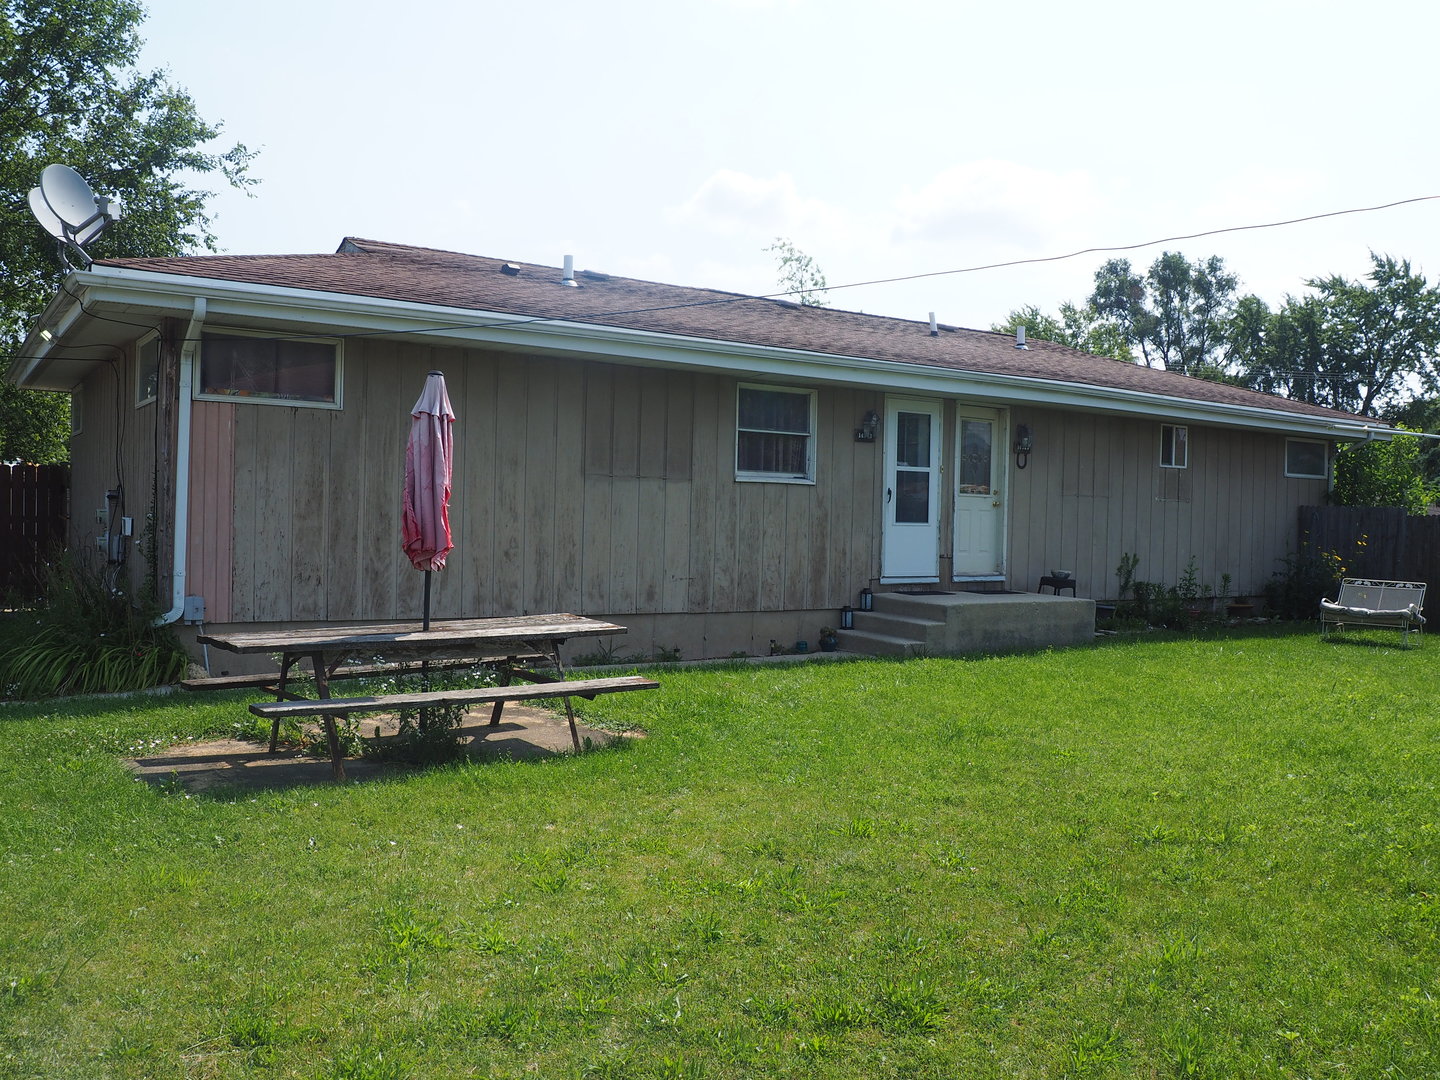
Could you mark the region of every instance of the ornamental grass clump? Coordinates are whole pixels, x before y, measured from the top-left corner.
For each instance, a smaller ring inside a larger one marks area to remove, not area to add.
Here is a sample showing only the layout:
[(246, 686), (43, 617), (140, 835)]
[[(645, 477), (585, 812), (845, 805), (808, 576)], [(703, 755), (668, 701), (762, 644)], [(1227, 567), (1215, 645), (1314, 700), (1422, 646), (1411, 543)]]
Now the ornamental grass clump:
[(153, 602), (139, 601), (121, 584), (108, 584), (97, 570), (66, 559), (49, 569), (40, 606), (13, 614), (0, 641), (0, 697), (20, 699), (139, 690), (176, 681), (185, 672), (186, 656), (171, 628), (154, 624), (159, 611)]

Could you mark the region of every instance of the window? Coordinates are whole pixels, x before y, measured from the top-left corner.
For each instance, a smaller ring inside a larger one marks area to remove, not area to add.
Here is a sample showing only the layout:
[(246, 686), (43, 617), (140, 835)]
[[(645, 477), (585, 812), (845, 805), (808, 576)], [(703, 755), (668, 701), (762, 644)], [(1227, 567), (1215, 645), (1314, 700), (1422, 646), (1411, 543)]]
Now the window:
[(205, 399), (326, 408), (341, 408), (341, 345), (336, 339), (290, 339), (228, 330), (203, 335), (199, 383), (195, 397)]
[(738, 390), (737, 423), (736, 478), (742, 480), (800, 483), (812, 483), (814, 479), (813, 441), (816, 392), (741, 384)]
[(1186, 426), (1170, 425), (1161, 425), (1160, 467), (1183, 469), (1188, 468), (1188, 430)]
[(137, 408), (155, 402), (157, 398), (160, 350), (160, 339), (158, 334), (153, 333), (141, 339), (136, 348), (136, 385), (135, 404)]
[(1328, 444), (1322, 441), (1295, 439), (1286, 439), (1285, 476), (1295, 478), (1325, 479), (1328, 474)]

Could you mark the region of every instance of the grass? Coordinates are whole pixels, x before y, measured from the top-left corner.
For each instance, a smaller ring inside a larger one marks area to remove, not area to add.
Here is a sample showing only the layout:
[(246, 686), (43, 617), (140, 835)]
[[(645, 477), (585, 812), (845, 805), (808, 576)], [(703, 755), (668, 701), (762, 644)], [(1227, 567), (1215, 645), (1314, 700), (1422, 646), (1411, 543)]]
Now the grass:
[(664, 671), (660, 692), (601, 698), (585, 709), (603, 723), (643, 725), (650, 738), (551, 763), (452, 766), (371, 784), (211, 799), (134, 783), (116, 759), (133, 748), (228, 731), (239, 717), (239, 696), (141, 698), (0, 708), (0, 1074), (9, 1077), (273, 1077), (414, 1080), (432, 1077), (1415, 1077), (1440, 1075), (1440, 801), (1440, 645), (1400, 652), (1384, 635), (1324, 644), (1311, 632), (1115, 640), (1095, 649), (998, 658)]

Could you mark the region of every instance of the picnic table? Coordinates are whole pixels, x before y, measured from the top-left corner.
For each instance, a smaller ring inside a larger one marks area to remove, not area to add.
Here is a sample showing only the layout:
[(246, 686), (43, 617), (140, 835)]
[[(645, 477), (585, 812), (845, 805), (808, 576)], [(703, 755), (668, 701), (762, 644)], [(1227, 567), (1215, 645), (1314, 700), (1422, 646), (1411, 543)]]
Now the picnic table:
[[(344, 779), (343, 759), (335, 721), (336, 716), (456, 703), (492, 705), (491, 726), (498, 725), (505, 701), (563, 697), (575, 750), (581, 748), (570, 698), (657, 687), (659, 683), (636, 676), (574, 680), (567, 678), (560, 651), (568, 640), (626, 633), (624, 626), (566, 613), (511, 617), (432, 621), (428, 629), (415, 622), (335, 625), (278, 630), (244, 630), (197, 635), (197, 642), (236, 654), (279, 653), (282, 667), (276, 676), (251, 677), (249, 685), (262, 685), (276, 694), (276, 701), (252, 704), (249, 711), (272, 720), (270, 751), (276, 751), (280, 723), (285, 717), (318, 716), (323, 720), (335, 779)], [(462, 658), (496, 670), (500, 685), (349, 698), (332, 698), (329, 685), (348, 661), (375, 660), (401, 664), (432, 660), (451, 661)], [(308, 699), (289, 690), (290, 671), (301, 660), (309, 660), (317, 697)], [(190, 687), (197, 689), (223, 680), (195, 680)]]

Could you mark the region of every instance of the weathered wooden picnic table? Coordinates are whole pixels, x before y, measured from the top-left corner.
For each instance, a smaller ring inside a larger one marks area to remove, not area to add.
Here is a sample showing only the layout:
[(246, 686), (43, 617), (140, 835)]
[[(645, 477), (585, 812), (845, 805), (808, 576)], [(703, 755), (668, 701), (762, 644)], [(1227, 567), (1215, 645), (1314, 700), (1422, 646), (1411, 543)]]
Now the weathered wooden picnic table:
[[(624, 626), (566, 613), (512, 617), (433, 621), (426, 630), (417, 623), (355, 624), (280, 630), (246, 630), (198, 635), (197, 642), (237, 654), (279, 653), (282, 667), (270, 690), (276, 693), (276, 701), (250, 704), (250, 712), (272, 720), (270, 751), (276, 751), (280, 721), (289, 716), (319, 716), (323, 720), (335, 778), (344, 779), (343, 759), (335, 721), (337, 716), (457, 703), (493, 705), (490, 724), (498, 726), (505, 701), (563, 697), (575, 750), (581, 748), (570, 698), (658, 687), (658, 683), (635, 675), (570, 681), (566, 675), (560, 649), (568, 640), (626, 633)], [(500, 685), (349, 698), (331, 698), (329, 683), (349, 660), (381, 660), (389, 662), (456, 659), (469, 658), (496, 671)], [(307, 699), (288, 690), (291, 669), (300, 660), (309, 660), (317, 697)]]

